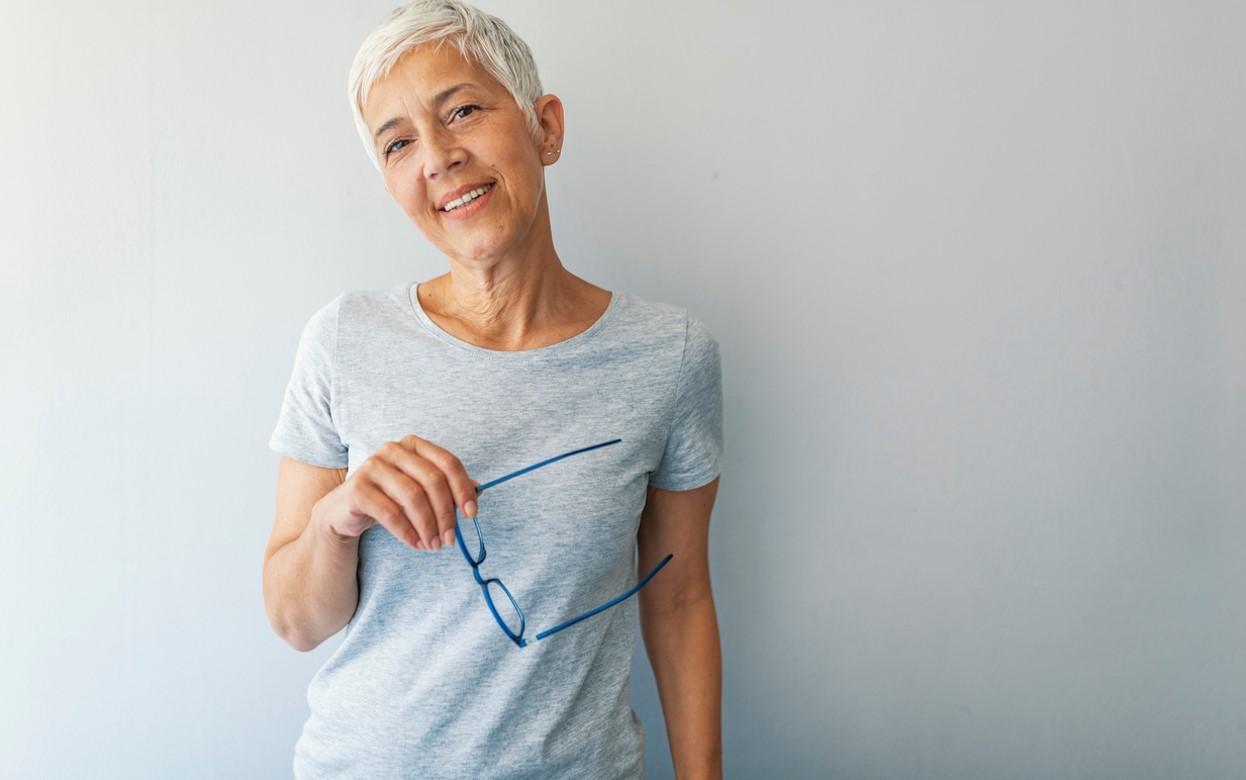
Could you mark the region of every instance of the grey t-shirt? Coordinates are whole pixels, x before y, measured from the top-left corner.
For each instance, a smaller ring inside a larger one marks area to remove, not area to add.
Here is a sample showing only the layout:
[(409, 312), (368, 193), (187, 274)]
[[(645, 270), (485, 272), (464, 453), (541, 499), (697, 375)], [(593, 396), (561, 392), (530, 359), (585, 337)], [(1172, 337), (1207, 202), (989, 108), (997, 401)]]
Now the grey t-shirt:
[[(299, 778), (634, 778), (643, 776), (643, 731), (630, 706), (629, 675), (636, 642), (636, 598), (536, 642), (534, 636), (625, 592), (635, 584), (635, 537), (648, 486), (677, 491), (701, 487), (718, 476), (722, 451), (720, 366), (717, 345), (704, 326), (679, 309), (616, 292), (598, 323), (567, 341), (531, 351), (501, 352), (480, 348), (450, 336), (426, 317), (410, 284), (392, 290), (343, 294), (315, 314), (306, 325), (271, 446), (278, 453), (315, 466), (356, 469), (381, 443), (414, 434), (456, 453), (472, 477), (482, 483), (561, 453), (618, 438), (620, 443), (568, 458), (481, 492), (478, 517), (488, 551), (479, 573), (502, 580), (527, 616), (526, 647), (516, 647), (492, 618), (470, 566), (455, 546), (434, 554), (410, 550), (379, 525), (362, 534), (359, 549), (359, 604), (339, 646), (309, 686), (310, 716), (295, 749), (295, 772)], [(474, 539), (471, 522), (465, 521), (464, 538)]]

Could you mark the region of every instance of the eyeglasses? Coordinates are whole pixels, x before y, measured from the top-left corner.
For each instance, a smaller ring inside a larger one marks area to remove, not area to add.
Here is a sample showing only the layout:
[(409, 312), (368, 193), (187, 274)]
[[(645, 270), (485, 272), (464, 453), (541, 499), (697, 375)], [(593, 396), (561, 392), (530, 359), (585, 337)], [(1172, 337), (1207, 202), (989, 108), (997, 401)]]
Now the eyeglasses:
[[(477, 518), (471, 518), (478, 542), (477, 554), (473, 555), (466, 544), (461, 529), (462, 523), (456, 525), (456, 537), (460, 550), (472, 568), (474, 578), (481, 587), (486, 604), (495, 620), (508, 637), (520, 648), (527, 646), (524, 636), (526, 625), (526, 619), (517, 601), (499, 578), (483, 578), (478, 568), (485, 560), (487, 553), (482, 533)], [(673, 553), (668, 555), (634, 587), (623, 594), (581, 615), (535, 635), (538, 641), (608, 609), (620, 603), (635, 594), (660, 570), (673, 558)], [(498, 478), (475, 488), (477, 493), (560, 460), (622, 442), (620, 438), (561, 454)], [(497, 608), (494, 591), (505, 596), (514, 612), (505, 619)]]

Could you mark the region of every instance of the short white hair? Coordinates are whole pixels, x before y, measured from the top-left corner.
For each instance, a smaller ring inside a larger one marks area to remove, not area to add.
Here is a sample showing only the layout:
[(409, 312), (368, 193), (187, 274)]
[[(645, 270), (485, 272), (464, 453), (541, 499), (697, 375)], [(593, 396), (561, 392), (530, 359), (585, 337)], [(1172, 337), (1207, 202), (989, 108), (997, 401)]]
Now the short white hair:
[(379, 170), (380, 164), (372, 135), (362, 115), (363, 105), (373, 85), (387, 76), (401, 57), (411, 49), (422, 44), (453, 45), (464, 58), (482, 67), (509, 91), (525, 115), (534, 136), (539, 137), (540, 128), (534, 106), (543, 92), (534, 58), (527, 44), (503, 21), (457, 0), (416, 0), (396, 9), (365, 39), (354, 60), (349, 77), (349, 96), (357, 128), (370, 159)]

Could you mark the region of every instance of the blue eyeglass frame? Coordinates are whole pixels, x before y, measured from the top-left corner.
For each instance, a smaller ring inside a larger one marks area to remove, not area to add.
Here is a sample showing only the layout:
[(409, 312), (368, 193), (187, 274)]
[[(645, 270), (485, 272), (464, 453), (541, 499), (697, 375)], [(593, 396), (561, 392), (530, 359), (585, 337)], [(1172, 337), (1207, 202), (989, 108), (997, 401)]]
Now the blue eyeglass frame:
[[(479, 543), (479, 558), (473, 557), (467, 547), (461, 531), (461, 522), (456, 525), (455, 533), (459, 548), (472, 569), (474, 579), (481, 588), (486, 604), (495, 620), (504, 633), (520, 648), (527, 647), (527, 642), (523, 637), (526, 627), (526, 618), (517, 601), (499, 577), (483, 578), (478, 567), (486, 560), (487, 552), (477, 518), (471, 518)], [(536, 635), (538, 641), (565, 629), (614, 606), (635, 594), (674, 557), (668, 553), (637, 585), (623, 594), (581, 615)], [(619, 443), (621, 438), (605, 442), (564, 453), (503, 476), (475, 488), (477, 495), (489, 488), (562, 459)], [(504, 593), (519, 617), (519, 633), (512, 630), (497, 610), (489, 587), (495, 584)]]

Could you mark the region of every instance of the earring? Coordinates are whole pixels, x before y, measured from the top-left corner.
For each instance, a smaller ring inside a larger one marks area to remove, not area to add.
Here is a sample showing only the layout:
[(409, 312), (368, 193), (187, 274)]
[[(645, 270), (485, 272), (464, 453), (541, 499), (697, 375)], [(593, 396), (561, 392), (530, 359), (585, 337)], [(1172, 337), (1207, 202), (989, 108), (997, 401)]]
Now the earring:
[(562, 150), (558, 150), (548, 151), (546, 152), (547, 156), (553, 156), (559, 153)]

